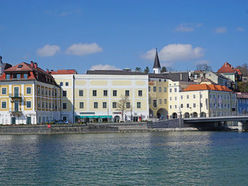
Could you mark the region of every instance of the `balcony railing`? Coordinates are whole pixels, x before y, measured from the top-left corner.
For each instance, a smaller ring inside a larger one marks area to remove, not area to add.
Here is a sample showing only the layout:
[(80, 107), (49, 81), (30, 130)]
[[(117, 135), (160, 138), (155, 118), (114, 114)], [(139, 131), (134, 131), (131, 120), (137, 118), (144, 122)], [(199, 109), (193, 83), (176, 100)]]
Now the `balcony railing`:
[(22, 115), (22, 111), (17, 109), (14, 109), (9, 111), (11, 115)]
[(13, 93), (14, 94), (9, 94), (9, 97), (13, 99), (21, 99), (22, 97), (22, 95), (21, 94)]

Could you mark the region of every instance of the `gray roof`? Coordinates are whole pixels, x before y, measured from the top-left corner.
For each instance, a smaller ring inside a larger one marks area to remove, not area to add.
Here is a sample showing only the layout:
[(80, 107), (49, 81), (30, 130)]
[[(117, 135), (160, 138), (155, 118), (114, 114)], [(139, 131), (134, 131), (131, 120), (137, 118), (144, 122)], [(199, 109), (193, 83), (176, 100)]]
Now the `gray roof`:
[(169, 79), (173, 81), (189, 81), (189, 73), (187, 72), (164, 72), (166, 73), (157, 74), (151, 73), (149, 74), (149, 78), (154, 78)]
[(153, 68), (161, 68), (159, 59), (157, 49), (156, 50), (156, 55), (155, 56)]
[(87, 70), (86, 74), (100, 74), (104, 75), (102, 74), (109, 75), (147, 75), (146, 73), (140, 72), (135, 72), (123, 70)]

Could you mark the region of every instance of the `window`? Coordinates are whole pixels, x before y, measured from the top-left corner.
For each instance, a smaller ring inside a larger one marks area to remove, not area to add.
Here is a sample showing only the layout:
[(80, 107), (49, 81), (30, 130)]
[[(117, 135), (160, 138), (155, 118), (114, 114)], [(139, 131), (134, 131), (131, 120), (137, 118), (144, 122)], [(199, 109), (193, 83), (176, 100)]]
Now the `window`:
[(98, 108), (98, 102), (94, 102), (94, 108)]
[(187, 95), (187, 99), (189, 99), (189, 95)]
[(175, 101), (177, 101), (177, 97), (175, 97)]
[(21, 74), (17, 74), (17, 79), (20, 79), (21, 78)]
[(189, 108), (189, 104), (187, 104), (187, 108)]
[(130, 108), (130, 102), (127, 102), (126, 104), (126, 108)]
[(194, 100), (196, 97), (194, 93), (193, 98)]
[(67, 109), (67, 103), (63, 103), (63, 109)]
[(177, 92), (177, 88), (174, 88), (174, 91)]
[(153, 88), (153, 92), (156, 92), (156, 87), (154, 86)]
[(170, 109), (172, 109), (172, 105), (170, 105)]
[(149, 93), (151, 91), (151, 87), (149, 85), (148, 90), (149, 88)]
[(31, 108), (31, 101), (27, 101), (26, 104), (27, 108)]
[(164, 99), (164, 104), (167, 104), (167, 99)]
[(172, 92), (172, 88), (170, 88), (170, 92)]
[(183, 95), (181, 95), (181, 100), (183, 100)]
[(141, 102), (137, 102), (137, 108), (141, 108)]
[(129, 90), (125, 90), (125, 96), (129, 96)]
[(7, 74), (6, 77), (7, 80), (11, 79), (10, 78), (10, 74)]
[(167, 92), (167, 88), (165, 86), (164, 88), (164, 92)]
[(79, 96), (83, 96), (83, 90), (79, 90)]
[(2, 103), (2, 107), (3, 109), (6, 108), (6, 102), (4, 100)]
[(156, 109), (157, 105), (157, 100), (153, 100), (153, 107), (155, 107)]
[(113, 90), (113, 96), (117, 96), (117, 90)]
[(170, 101), (172, 101), (172, 97), (170, 97)]
[(84, 102), (80, 102), (80, 105), (79, 106), (81, 109), (84, 108)]
[(23, 76), (26, 80), (28, 78), (28, 74), (24, 74)]
[(183, 104), (181, 104), (181, 108), (183, 108)]
[(115, 102), (112, 103), (112, 108), (116, 108), (117, 107), (117, 103)]
[[(138, 96), (142, 96), (142, 90), (139, 90), (138, 92)], [(160, 86), (160, 88), (161, 88), (161, 87)]]
[(63, 86), (63, 82), (60, 82), (60, 86)]
[(159, 104), (162, 104), (162, 99), (159, 99)]
[(194, 102), (193, 105), (194, 109), (196, 106), (196, 104)]
[(6, 88), (2, 88), (2, 95), (6, 95), (7, 89)]
[(69, 86), (69, 82), (67, 82), (66, 81), (65, 86)]
[(63, 97), (66, 97), (67, 95), (67, 91), (63, 91)]
[(175, 108), (177, 108), (177, 105), (175, 105)]
[(31, 87), (27, 87), (26, 92), (27, 94), (31, 94)]
[(159, 92), (162, 92), (162, 88), (160, 86), (159, 88)]
[(92, 93), (93, 96), (97, 96), (97, 90), (93, 90)]
[(105, 108), (107, 108), (107, 102), (103, 102), (103, 103), (102, 107)]
[(108, 96), (108, 91), (106, 90), (104, 90), (103, 93), (104, 96)]

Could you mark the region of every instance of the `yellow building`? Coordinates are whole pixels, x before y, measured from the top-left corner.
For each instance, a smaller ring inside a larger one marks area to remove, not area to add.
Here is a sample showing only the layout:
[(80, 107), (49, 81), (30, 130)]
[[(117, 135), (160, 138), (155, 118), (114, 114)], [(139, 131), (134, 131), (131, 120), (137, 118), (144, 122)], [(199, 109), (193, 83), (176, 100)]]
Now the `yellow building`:
[(53, 78), (49, 73), (44, 71), (38, 67), (37, 63), (32, 62), (29, 64), (24, 62), (14, 66), (6, 69), (0, 78), (0, 111), (0, 124), (34, 124), (48, 122), (60, 119), (60, 97), (57, 95), (60, 95), (60, 88), (55, 82)]
[(166, 79), (160, 78), (154, 78), (150, 77), (149, 80), (149, 116), (150, 118), (154, 118), (167, 119), (168, 117), (168, 82)]
[[(64, 97), (62, 94), (62, 105), (68, 105), (63, 107), (61, 112), (62, 118), (65, 117), (70, 122), (79, 122), (88, 121), (97, 122), (115, 121), (117, 122), (122, 120), (129, 121), (147, 120), (149, 115), (148, 94), (148, 76), (143, 73), (139, 73), (119, 70), (111, 71), (106, 70), (100, 71), (97, 70), (93, 71), (88, 71), (87, 74), (65, 74), (53, 72), (53, 76), (58, 84), (64, 84), (68, 82), (68, 86), (62, 86), (62, 92), (64, 92)], [(120, 109), (120, 104), (122, 99), (125, 99), (124, 108)]]

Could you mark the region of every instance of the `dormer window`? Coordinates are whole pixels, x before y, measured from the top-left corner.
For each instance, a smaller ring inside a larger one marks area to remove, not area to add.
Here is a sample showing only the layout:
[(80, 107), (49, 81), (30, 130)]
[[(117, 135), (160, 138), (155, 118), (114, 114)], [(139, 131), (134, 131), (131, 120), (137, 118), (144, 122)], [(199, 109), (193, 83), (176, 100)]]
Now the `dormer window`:
[(6, 77), (7, 80), (11, 79), (10, 78), (10, 74), (7, 74)]
[(18, 68), (22, 68), (24, 66), (22, 65), (18, 65)]
[(21, 78), (21, 74), (17, 74), (17, 79), (20, 79)]
[(23, 76), (25, 80), (26, 79), (28, 78), (28, 74), (24, 74)]

